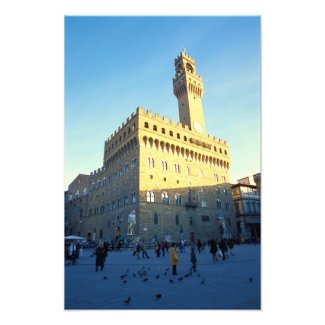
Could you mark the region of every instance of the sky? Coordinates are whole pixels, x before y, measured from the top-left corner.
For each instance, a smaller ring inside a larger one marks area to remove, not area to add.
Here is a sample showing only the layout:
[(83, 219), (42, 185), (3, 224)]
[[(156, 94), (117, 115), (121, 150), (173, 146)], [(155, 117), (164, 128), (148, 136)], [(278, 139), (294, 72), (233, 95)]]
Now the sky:
[(66, 16), (64, 23), (64, 181), (65, 190), (79, 173), (87, 174), (102, 166), (104, 142), (139, 105), (176, 121), (179, 121), (177, 98), (173, 95), (174, 59), (183, 49), (196, 60), (197, 73), (203, 77), (204, 91), (202, 101), (207, 133), (227, 141), (230, 147), (231, 163), (230, 175), (233, 184), (239, 179), (260, 172), (261, 136), (261, 29), (259, 16), (164, 16)]

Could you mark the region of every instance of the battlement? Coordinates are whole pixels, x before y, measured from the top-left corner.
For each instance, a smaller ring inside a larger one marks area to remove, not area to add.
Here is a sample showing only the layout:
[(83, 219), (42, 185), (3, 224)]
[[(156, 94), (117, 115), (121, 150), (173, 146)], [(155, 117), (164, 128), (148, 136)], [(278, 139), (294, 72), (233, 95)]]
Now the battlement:
[(185, 50), (182, 50), (180, 54), (175, 58), (175, 63), (177, 62), (183, 57), (190, 61), (194, 64), (195, 64), (195, 62), (194, 58), (186, 54)]

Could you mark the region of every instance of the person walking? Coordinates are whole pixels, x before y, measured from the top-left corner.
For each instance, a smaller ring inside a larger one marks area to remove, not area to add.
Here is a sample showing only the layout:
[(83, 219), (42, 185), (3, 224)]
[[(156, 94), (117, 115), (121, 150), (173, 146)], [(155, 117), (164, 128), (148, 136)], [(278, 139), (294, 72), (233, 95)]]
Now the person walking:
[(216, 262), (217, 260), (216, 254), (217, 252), (217, 244), (215, 240), (213, 239), (211, 239), (210, 242), (210, 254), (211, 252), (213, 262)]
[(105, 257), (106, 251), (102, 241), (100, 241), (96, 249), (96, 272), (98, 271), (98, 267), (101, 267), (101, 271), (103, 271), (104, 267)]
[(223, 256), (222, 257), (222, 258), (224, 261), (226, 257), (226, 253), (227, 247), (226, 243), (224, 239), (221, 239), (219, 246), (219, 247), (221, 251)]
[(147, 259), (149, 259), (149, 257), (147, 253), (147, 250), (146, 245), (144, 240), (143, 239), (142, 246), (142, 255), (144, 260), (146, 256)]
[(196, 272), (196, 263), (197, 261), (195, 253), (195, 249), (194, 242), (191, 247), (191, 255), (190, 255), (191, 257), (190, 258), (192, 266), (191, 265), (190, 272)]
[(199, 254), (201, 253), (202, 243), (200, 239), (198, 239), (197, 242), (197, 247)]
[(172, 267), (172, 275), (177, 275), (177, 265), (179, 260), (176, 249), (176, 244), (174, 243), (172, 243), (170, 250), (170, 260)]

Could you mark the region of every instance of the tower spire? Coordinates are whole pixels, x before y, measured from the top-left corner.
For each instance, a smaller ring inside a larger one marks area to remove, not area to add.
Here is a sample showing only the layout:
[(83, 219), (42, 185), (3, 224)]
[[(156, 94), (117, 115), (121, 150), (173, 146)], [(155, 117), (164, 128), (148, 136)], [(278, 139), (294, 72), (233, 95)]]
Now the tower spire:
[(174, 95), (178, 98), (179, 117), (181, 124), (188, 125), (191, 130), (203, 135), (205, 134), (205, 124), (202, 104), (203, 86), (203, 82), (202, 77), (198, 76), (196, 72), (196, 65), (194, 59), (187, 55), (184, 48), (175, 60), (175, 78), (173, 78), (173, 83)]

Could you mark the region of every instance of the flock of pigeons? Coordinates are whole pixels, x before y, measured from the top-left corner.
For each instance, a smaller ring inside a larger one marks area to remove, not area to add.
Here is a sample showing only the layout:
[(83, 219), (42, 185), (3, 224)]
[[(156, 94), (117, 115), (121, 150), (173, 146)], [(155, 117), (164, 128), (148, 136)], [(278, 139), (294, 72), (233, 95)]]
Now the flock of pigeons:
[[(150, 267), (146, 268), (143, 266), (141, 269), (134, 273), (130, 272), (128, 268), (124, 274), (120, 275), (120, 278), (123, 284), (126, 284), (130, 278), (138, 278), (144, 282), (145, 282), (149, 281), (149, 277)], [(168, 281), (171, 285), (172, 284), (177, 281), (181, 282), (185, 280), (187, 278), (193, 275), (193, 271), (189, 271), (189, 272), (182, 276), (181, 276), (174, 280), (170, 278)], [(127, 296), (129, 297), (122, 302), (127, 305), (131, 303), (131, 296)], [(156, 293), (155, 295), (155, 299), (158, 300), (162, 298), (162, 294), (160, 293)], [(164, 270), (163, 276), (167, 276), (168, 272), (171, 269), (168, 267)], [(159, 273), (154, 276), (155, 279), (159, 279), (162, 275)], [(199, 281), (201, 285), (205, 284), (205, 280), (204, 278)], [(196, 272), (196, 275), (199, 279), (201, 276), (199, 272)], [(104, 277), (105, 281), (107, 278), (105, 275)]]

